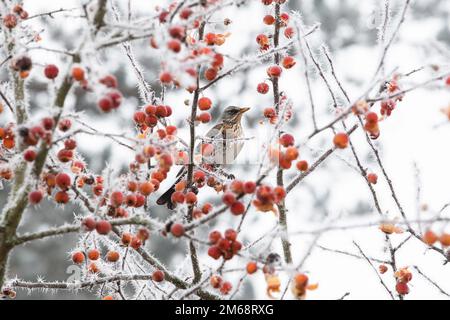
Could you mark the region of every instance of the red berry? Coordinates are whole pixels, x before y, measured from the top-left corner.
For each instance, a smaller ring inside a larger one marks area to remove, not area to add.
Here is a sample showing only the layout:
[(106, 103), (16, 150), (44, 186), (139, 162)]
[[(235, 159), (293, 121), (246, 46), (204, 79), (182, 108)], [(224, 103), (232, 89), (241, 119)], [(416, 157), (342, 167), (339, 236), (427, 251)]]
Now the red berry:
[(378, 176), (377, 175), (373, 173), (369, 173), (367, 176), (368, 181), (372, 184), (377, 184), (378, 178)]
[(247, 194), (251, 194), (255, 192), (256, 188), (256, 183), (252, 181), (247, 181), (244, 185), (244, 192)]
[(85, 256), (83, 252), (78, 251), (78, 252), (73, 253), (72, 256), (72, 261), (76, 264), (82, 264), (84, 262), (85, 258)]
[(196, 203), (197, 201), (197, 197), (195, 193), (193, 192), (188, 192), (185, 197), (185, 199), (186, 203), (192, 205)]
[(345, 133), (340, 133), (336, 134), (333, 140), (333, 142), (336, 147), (340, 149), (344, 149), (348, 147), (349, 142), (349, 138), (347, 134)]
[(176, 223), (171, 226), (171, 230), (170, 230), (173, 236), (178, 237), (180, 237), (184, 235), (185, 231), (184, 226), (180, 224)]
[(284, 34), (286, 38), (290, 39), (294, 36), (295, 32), (293, 28), (291, 27), (289, 27), (285, 29)]
[(64, 163), (66, 163), (72, 160), (73, 158), (73, 152), (72, 150), (62, 149), (57, 154), (57, 156), (58, 160)]
[(446, 85), (449, 86), (450, 86), (450, 76), (448, 77), (447, 77), (446, 81)]
[(160, 282), (164, 281), (165, 277), (165, 276), (164, 272), (160, 270), (157, 270), (153, 272), (152, 276), (152, 280), (156, 282)]
[(23, 156), (26, 161), (31, 162), (35, 160), (37, 156), (37, 154), (35, 150), (29, 149), (24, 152)]
[(427, 230), (423, 236), (422, 238), (423, 242), (430, 246), (434, 245), (439, 239), (439, 237), (431, 230)]
[(108, 252), (106, 257), (108, 262), (117, 262), (120, 258), (120, 254), (116, 251), (110, 251)]
[(179, 16), (181, 17), (179, 18), (186, 20), (190, 17), (193, 12), (190, 8), (183, 8), (180, 12)]
[(227, 206), (231, 206), (232, 204), (236, 202), (236, 198), (234, 194), (230, 192), (228, 192), (224, 194), (222, 198), (223, 203), (227, 205)]
[(130, 244), (130, 245), (133, 249), (138, 250), (142, 245), (142, 240), (137, 237), (132, 237)]
[(176, 39), (172, 39), (167, 43), (167, 47), (171, 50), (176, 53), (179, 53), (181, 50), (181, 43), (180, 41)]
[(267, 94), (269, 91), (269, 85), (266, 83), (259, 83), (257, 87), (257, 92), (261, 94)]
[(177, 191), (173, 193), (171, 197), (171, 201), (174, 203), (184, 203), (185, 199), (185, 197), (184, 193), (180, 191)]
[(106, 96), (107, 97), (102, 97), (97, 103), (98, 107), (104, 112), (110, 112), (113, 108), (113, 102), (111, 98)]
[(89, 250), (87, 254), (89, 259), (94, 261), (98, 260), (100, 256), (100, 252), (96, 249), (92, 249), (90, 250)]
[(55, 194), (55, 201), (59, 204), (65, 204), (69, 202), (69, 195), (64, 191), (60, 191)]
[(263, 18), (263, 22), (267, 25), (272, 25), (274, 24), (276, 20), (274, 16), (272, 15), (267, 15)]
[(409, 292), (409, 288), (407, 284), (402, 282), (398, 282), (396, 285), (396, 291), (397, 291), (399, 295), (407, 295)]
[(75, 140), (73, 139), (68, 139), (64, 141), (64, 145), (65, 149), (70, 150), (74, 150), (76, 148), (77, 144)]
[(282, 72), (282, 68), (276, 65), (275, 65), (273, 66), (272, 66), (267, 69), (267, 73), (269, 77), (273, 78), (277, 78), (281, 76)]
[(121, 239), (122, 244), (126, 246), (130, 245), (131, 242), (133, 237), (130, 233), (123, 233)]
[(168, 72), (162, 72), (159, 77), (161, 82), (161, 83), (166, 84), (170, 84), (173, 80), (172, 75)]
[(210, 113), (206, 112), (203, 112), (199, 114), (197, 118), (200, 122), (205, 123), (207, 123), (211, 121), (212, 117)]
[(378, 121), (378, 115), (374, 112), (370, 112), (366, 114), (366, 121), (370, 124), (376, 124)]
[(280, 137), (279, 141), (282, 146), (287, 148), (288, 147), (293, 146), (295, 144), (295, 140), (293, 136), (289, 134), (284, 134)]
[(273, 0), (262, 0), (262, 2), (264, 5), (268, 5), (267, 6), (272, 4)]
[(290, 56), (285, 56), (287, 57), (284, 57), (282, 62), (283, 66), (285, 69), (289, 69), (295, 66), (296, 62), (294, 58)]
[(72, 77), (77, 81), (81, 81), (85, 80), (85, 73), (83, 69), (79, 67), (73, 67), (72, 70)]
[(229, 294), (232, 289), (232, 284), (229, 282), (224, 282), (221, 287), (220, 290), (221, 294), (225, 295)]
[(217, 289), (221, 286), (222, 282), (222, 278), (221, 277), (217, 275), (212, 275), (210, 279), (210, 283), (213, 288)]
[(87, 231), (93, 231), (96, 227), (96, 220), (92, 217), (88, 217), (84, 219), (83, 220), (81, 224), (84, 230)]
[(43, 126), (45, 130), (52, 130), (54, 126), (54, 122), (53, 118), (50, 117), (46, 117), (41, 120), (42, 126)]
[(245, 211), (245, 207), (243, 203), (239, 201), (237, 201), (232, 204), (230, 209), (232, 214), (235, 215), (242, 215)]
[(212, 105), (212, 101), (208, 98), (206, 97), (201, 97), (198, 102), (198, 106), (200, 110), (205, 111), (210, 109)]
[(103, 235), (107, 235), (112, 229), (112, 226), (109, 221), (103, 220), (101, 220), (96, 223), (96, 230), (99, 234)]
[(99, 82), (109, 88), (116, 88), (118, 87), (118, 83), (117, 78), (113, 75), (107, 75), (99, 80)]
[(249, 262), (246, 267), (247, 273), (250, 274), (254, 274), (257, 270), (257, 263), (255, 262)]
[(218, 231), (212, 231), (209, 235), (209, 240), (211, 244), (217, 244), (222, 238), (222, 236), (220, 232)]
[(69, 175), (65, 173), (59, 173), (58, 175), (57, 173), (55, 180), (56, 184), (60, 189), (65, 190), (71, 185), (71, 179)]
[(307, 171), (309, 166), (307, 161), (303, 160), (299, 161), (298, 161), (296, 166), (299, 171)]
[(70, 130), (72, 123), (70, 119), (63, 119), (59, 122), (58, 126), (59, 130), (65, 132), (69, 130)]
[(235, 241), (237, 238), (237, 232), (235, 230), (231, 229), (228, 229), (226, 230), (224, 235), (227, 240), (231, 241)]
[(209, 68), (205, 71), (204, 75), (205, 79), (209, 81), (213, 81), (217, 76), (217, 70), (214, 68)]
[(113, 109), (117, 109), (120, 105), (122, 102), (122, 95), (119, 91), (115, 90), (109, 92), (105, 95), (108, 97), (112, 100), (112, 107)]
[(32, 204), (37, 204), (41, 202), (43, 198), (43, 194), (42, 191), (38, 190), (36, 190), (31, 192), (30, 192), (28, 196), (29, 202)]
[(122, 204), (124, 200), (123, 193), (119, 191), (115, 191), (114, 193), (113, 191), (110, 197), (110, 202), (111, 206), (115, 207), (116, 208), (122, 205)]
[(222, 255), (222, 253), (220, 249), (216, 246), (213, 246), (208, 249), (208, 255), (212, 258), (216, 260), (220, 259), (220, 258)]
[(49, 79), (54, 79), (58, 76), (59, 72), (59, 70), (57, 66), (53, 64), (50, 64), (45, 67), (44, 72), (45, 76)]

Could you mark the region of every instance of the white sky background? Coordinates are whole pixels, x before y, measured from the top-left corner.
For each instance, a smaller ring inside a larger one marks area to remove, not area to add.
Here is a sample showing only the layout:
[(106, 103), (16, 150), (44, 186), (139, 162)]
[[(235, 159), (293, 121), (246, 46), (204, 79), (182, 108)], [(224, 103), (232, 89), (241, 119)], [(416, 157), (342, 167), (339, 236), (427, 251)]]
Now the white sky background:
[[(430, 217), (450, 201), (449, 187), (450, 183), (450, 150), (449, 146), (450, 124), (435, 127), (446, 121), (440, 110), (450, 104), (450, 90), (421, 90), (407, 95), (394, 111), (392, 116), (381, 124), (381, 137), (376, 143), (380, 149), (384, 164), (393, 181), (399, 198), (409, 217), (416, 218), (416, 164), (420, 171), (422, 203), (426, 203), (430, 210), (420, 213), (424, 217)], [(319, 169), (298, 186), (288, 200), (289, 231), (302, 230), (324, 226), (322, 214), (314, 211), (311, 189), (320, 195), (330, 192), (330, 197), (324, 206), (331, 217), (342, 216), (338, 223), (345, 225), (378, 220), (375, 211), (355, 217), (352, 213), (358, 201), (372, 205), (370, 193), (359, 173), (350, 168), (342, 159), (354, 164), (349, 150), (335, 153), (328, 161), (328, 167), (323, 170)], [(309, 293), (308, 299), (335, 299), (350, 291), (349, 299), (384, 299), (388, 297), (370, 266), (364, 261), (316, 249), (304, 267), (313, 282), (319, 282), (319, 290)], [(399, 34), (399, 39), (392, 48), (387, 59), (387, 71), (399, 66), (399, 72), (407, 72), (428, 63), (449, 63), (436, 55), (431, 55), (422, 47), (433, 39), (441, 26), (433, 17), (419, 21), (412, 21), (409, 15)], [(352, 99), (357, 98), (367, 85), (378, 61), (380, 49), (375, 43), (371, 46), (351, 45), (338, 52), (332, 52), (337, 71)], [(222, 102), (252, 107), (251, 116), (257, 119), (262, 113), (263, 108), (270, 106), (271, 96), (259, 96), (254, 88), (264, 77), (266, 63), (247, 72), (237, 73), (206, 94), (214, 100), (219, 93)], [(256, 54), (255, 35), (267, 29), (260, 22), (265, 13), (258, 0), (250, 8), (230, 9), (222, 16), (217, 17), (218, 22), (228, 15), (234, 22), (228, 30), (232, 35), (221, 49), (237, 58), (241, 53), (241, 49), (251, 41)], [(384, 251), (384, 237), (377, 227), (367, 229), (327, 233), (318, 241), (323, 246), (357, 253), (352, 241), (358, 242), (367, 255), (379, 258), (389, 258)], [(442, 258), (424, 247), (415, 240), (411, 240), (398, 254), (398, 267), (416, 265), (450, 293), (450, 266), (442, 266)], [(280, 86), (295, 103), (295, 117), (301, 121), (294, 132), (298, 141), (310, 133), (312, 128), (306, 88), (303, 75), (304, 65), (298, 57), (296, 67), (283, 73)], [(400, 217), (378, 169), (373, 161), (368, 162), (365, 156), (368, 150), (361, 131), (352, 136), (358, 152), (365, 165), (379, 175), (379, 182), (375, 187), (381, 201), (381, 207), (392, 217)], [(250, 239), (255, 239), (273, 227), (276, 221), (272, 214), (253, 213), (244, 226), (251, 230)], [(314, 82), (314, 91), (319, 125), (324, 124), (334, 116), (330, 109), (329, 96), (320, 82)], [(415, 272), (408, 298), (421, 299), (446, 298)], [(25, 0), (25, 7), (31, 15), (63, 7), (67, 8), (79, 5), (78, 1), (45, 1)], [(108, 115), (99, 119), (88, 119), (91, 125), (109, 132), (122, 132), (125, 122), (115, 120), (117, 115)], [(181, 120), (187, 117), (189, 110), (183, 104), (184, 99), (189, 98), (188, 93), (169, 93), (167, 103), (174, 107), (175, 118)], [(291, 237), (295, 261), (300, 261), (309, 246), (311, 237)], [(333, 138), (329, 131), (314, 139), (310, 147), (317, 151), (329, 148)], [(133, 9), (142, 14), (151, 12), (154, 5), (165, 1), (133, 0)], [(98, 146), (110, 143), (105, 139), (85, 137), (80, 144), (86, 144), (85, 152), (95, 152)], [(378, 1), (354, 1), (369, 21), (372, 9)], [(405, 88), (436, 75), (426, 70), (401, 85)], [(121, 106), (119, 115), (130, 118), (138, 103), (134, 99)], [(117, 163), (127, 162), (132, 158), (123, 148), (114, 147), (115, 152), (122, 156), (116, 158)], [(258, 298), (266, 298), (262, 273), (252, 280), (261, 285), (261, 290), (256, 291)], [(241, 82), (234, 81), (234, 77), (246, 77), (250, 88), (239, 94)], [(43, 52), (35, 53), (43, 59), (42, 63), (50, 63), (56, 56)], [(60, 27), (67, 31), (76, 28), (76, 22), (61, 22)], [(123, 53), (119, 50), (111, 50), (111, 54), (117, 55), (117, 64), (125, 62)], [(320, 32), (310, 38), (315, 48), (322, 43)], [(313, 163), (314, 158), (307, 149), (300, 151), (303, 157)], [(387, 281), (393, 290), (394, 284), (390, 271), (382, 277)], [(394, 245), (405, 239), (406, 235), (393, 235)], [(44, 31), (42, 44), (52, 48)], [(145, 73), (150, 81), (158, 72), (150, 71)], [(113, 71), (117, 66), (113, 62), (105, 67)], [(235, 224), (237, 220), (223, 220), (223, 228), (231, 221)], [(339, 1), (329, 0), (330, 5), (339, 6)], [(207, 130), (207, 126), (199, 126), (198, 131)], [(139, 52), (138, 57), (145, 57), (146, 52)], [(149, 59), (155, 58), (147, 48)], [(128, 81), (135, 81), (131, 72)], [(259, 134), (255, 129), (249, 136)], [(227, 61), (225, 66), (231, 66), (233, 62)], [(127, 125), (132, 130), (131, 119)], [(341, 30), (345, 34), (345, 24)]]

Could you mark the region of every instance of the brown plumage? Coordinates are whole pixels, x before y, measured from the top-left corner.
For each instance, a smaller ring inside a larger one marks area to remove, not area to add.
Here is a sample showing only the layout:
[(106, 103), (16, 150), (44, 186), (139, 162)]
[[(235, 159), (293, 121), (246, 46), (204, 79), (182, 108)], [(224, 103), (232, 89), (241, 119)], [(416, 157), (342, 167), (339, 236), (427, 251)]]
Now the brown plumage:
[[(242, 149), (244, 142), (241, 140), (236, 140), (244, 137), (241, 122), (243, 114), (250, 109), (248, 108), (243, 108), (231, 106), (224, 110), (217, 124), (210, 129), (205, 136), (207, 138), (201, 143), (205, 144), (212, 144), (213, 148), (213, 151), (211, 155), (202, 157), (202, 163), (210, 165), (214, 168), (218, 168), (232, 163), (237, 157)], [(187, 167), (185, 166), (178, 172), (176, 180), (172, 186), (157, 200), (157, 205), (167, 205), (169, 209), (173, 209), (174, 206), (171, 200), (171, 196), (175, 191), (175, 185), (183, 179), (187, 173)], [(201, 144), (196, 146), (196, 154), (200, 153)]]

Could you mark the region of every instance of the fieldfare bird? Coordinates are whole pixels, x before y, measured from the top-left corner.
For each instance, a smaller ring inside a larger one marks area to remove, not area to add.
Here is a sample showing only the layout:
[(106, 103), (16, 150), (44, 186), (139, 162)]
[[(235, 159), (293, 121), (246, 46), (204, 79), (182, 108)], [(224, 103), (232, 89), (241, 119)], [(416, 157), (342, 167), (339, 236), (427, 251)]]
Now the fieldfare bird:
[[(204, 166), (213, 171), (221, 170), (226, 165), (233, 163), (239, 154), (244, 144), (243, 140), (244, 136), (241, 121), (243, 114), (250, 109), (233, 106), (228, 106), (223, 112), (216, 125), (209, 130), (204, 138), (201, 139), (203, 142), (196, 146), (195, 155), (201, 155), (200, 160), (198, 165)], [(172, 186), (157, 200), (157, 205), (167, 205), (168, 209), (173, 209), (174, 205), (171, 200), (172, 195), (175, 191), (175, 185), (185, 177), (188, 171), (186, 165), (178, 172), (176, 180)], [(228, 175), (222, 172), (225, 176), (232, 177), (232, 175)]]

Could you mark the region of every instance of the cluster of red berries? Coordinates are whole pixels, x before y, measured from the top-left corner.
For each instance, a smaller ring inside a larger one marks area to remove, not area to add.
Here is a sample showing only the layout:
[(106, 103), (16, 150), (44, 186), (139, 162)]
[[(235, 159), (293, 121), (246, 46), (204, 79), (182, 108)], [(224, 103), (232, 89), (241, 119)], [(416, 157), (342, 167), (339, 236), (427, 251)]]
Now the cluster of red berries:
[(212, 117), (210, 113), (207, 110), (211, 109), (212, 105), (212, 100), (207, 97), (203, 97), (198, 100), (198, 108), (202, 111), (199, 115), (198, 113), (196, 120), (201, 122), (203, 123), (207, 123), (211, 121)]
[[(147, 128), (151, 128), (155, 127), (160, 119), (166, 118), (172, 116), (172, 107), (165, 105), (147, 105), (140, 110), (136, 111), (133, 117), (134, 121), (141, 131), (145, 131)], [(170, 133), (172, 132), (167, 132)]]
[(225, 231), (224, 235), (218, 231), (212, 231), (209, 235), (209, 242), (211, 246), (208, 250), (208, 255), (212, 258), (216, 260), (220, 259), (222, 256), (224, 260), (229, 260), (233, 258), (242, 248), (242, 244), (237, 240), (237, 233), (234, 229), (229, 229)]
[(245, 206), (242, 202), (237, 199), (244, 194), (253, 194), (257, 187), (255, 182), (251, 181), (244, 182), (239, 180), (235, 180), (230, 184), (229, 189), (230, 191), (225, 192), (222, 198), (222, 202), (229, 207), (232, 214), (236, 216), (244, 214), (246, 210)]
[(210, 279), (210, 284), (214, 289), (218, 289), (222, 295), (227, 295), (231, 292), (232, 288), (232, 286), (231, 282), (225, 281), (218, 275), (212, 275)]
[(422, 238), (423, 242), (432, 247), (435, 243), (440, 242), (441, 246), (445, 248), (450, 247), (450, 234), (448, 233), (443, 233), (439, 236), (433, 231), (431, 230), (427, 230), (424, 234)]
[(374, 112), (368, 112), (365, 116), (365, 122), (364, 129), (369, 133), (371, 138), (373, 139), (377, 139), (379, 137), (380, 133), (379, 124), (378, 125), (379, 120), (378, 115)]
[(267, 185), (262, 185), (257, 188), (256, 193), (256, 199), (252, 203), (259, 211), (266, 212), (272, 211), (272, 212), (276, 213), (275, 204), (278, 204), (283, 201), (286, 196), (286, 190), (281, 186), (277, 186), (273, 188)]
[(150, 231), (146, 228), (141, 227), (143, 228), (139, 228), (135, 235), (128, 232), (123, 233), (121, 237), (121, 245), (125, 247), (129, 246), (136, 250), (137, 250), (143, 245), (145, 245), (145, 242), (149, 239), (150, 235)]
[(408, 284), (412, 279), (412, 273), (406, 268), (400, 268), (394, 275), (396, 279), (397, 283), (396, 284), (396, 290), (399, 295), (407, 295), (409, 292), (409, 288)]
[(25, 11), (21, 5), (15, 5), (13, 8), (11, 13), (6, 14), (3, 18), (3, 23), (4, 27), (11, 30), (12, 29), (16, 27), (18, 23), (18, 19), (26, 20), (28, 17), (28, 13), (26, 10)]
[(110, 90), (106, 92), (103, 97), (100, 98), (97, 103), (98, 107), (104, 112), (109, 112), (112, 110), (116, 109), (121, 105), (122, 101), (122, 96), (121, 92), (117, 90), (118, 84), (116, 77), (112, 75), (107, 75), (98, 81)]
[[(395, 98), (384, 100), (381, 103), (381, 107), (380, 111), (381, 115), (388, 117), (390, 116), (392, 112), (395, 108), (398, 102), (402, 101), (403, 97), (404, 96), (400, 94), (395, 97)], [(398, 84), (398, 76), (395, 76), (393, 80), (390, 81), (387, 85), (387, 92), (389, 95), (393, 95), (401, 91), (401, 90)]]

